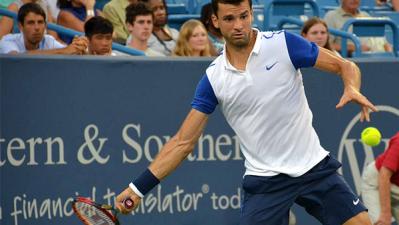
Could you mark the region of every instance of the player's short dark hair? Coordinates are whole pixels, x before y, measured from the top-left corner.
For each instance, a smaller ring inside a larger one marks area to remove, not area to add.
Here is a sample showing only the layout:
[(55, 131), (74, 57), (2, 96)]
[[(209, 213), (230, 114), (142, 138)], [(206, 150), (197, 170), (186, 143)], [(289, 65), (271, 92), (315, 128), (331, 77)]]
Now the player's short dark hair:
[(27, 15), (32, 12), (33, 13), (39, 15), (43, 17), (44, 21), (46, 21), (46, 15), (44, 11), (40, 5), (36, 3), (27, 3), (23, 5), (19, 9), (17, 17), (19, 23), (24, 24), (24, 20)]
[(252, 9), (252, 0), (212, 0), (211, 2), (213, 11), (216, 17), (217, 15), (218, 9), (218, 5), (219, 3), (226, 4), (239, 5), (241, 3), (245, 1), (248, 1), (249, 3), (250, 8)]
[(144, 15), (149, 15), (153, 16), (153, 13), (151, 9), (146, 4), (142, 2), (137, 2), (139, 3), (133, 3), (127, 6), (126, 9), (126, 21), (124, 22), (128, 23), (133, 24), (136, 19), (136, 17), (141, 15), (146, 16)]
[(96, 34), (112, 34), (114, 29), (112, 23), (107, 19), (100, 16), (95, 16), (91, 18), (84, 24), (84, 29), (85, 35), (89, 38)]

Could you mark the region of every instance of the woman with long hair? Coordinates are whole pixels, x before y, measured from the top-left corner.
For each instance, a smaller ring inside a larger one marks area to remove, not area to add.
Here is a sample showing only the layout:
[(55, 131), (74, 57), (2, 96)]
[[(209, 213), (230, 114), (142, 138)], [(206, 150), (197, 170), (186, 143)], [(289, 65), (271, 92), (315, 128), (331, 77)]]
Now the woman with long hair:
[(208, 57), (216, 55), (216, 51), (210, 41), (208, 37), (206, 29), (202, 23), (198, 20), (192, 19), (185, 22), (181, 27), (179, 37), (177, 41), (176, 47), (173, 52), (173, 55), (178, 56), (187, 56), (204, 57), (202, 56)]
[(329, 36), (328, 27), (325, 21), (317, 17), (314, 17), (305, 22), (305, 23), (302, 28), (301, 33), (302, 36), (308, 40), (317, 44), (318, 46), (334, 51), (331, 44), (329, 40)]

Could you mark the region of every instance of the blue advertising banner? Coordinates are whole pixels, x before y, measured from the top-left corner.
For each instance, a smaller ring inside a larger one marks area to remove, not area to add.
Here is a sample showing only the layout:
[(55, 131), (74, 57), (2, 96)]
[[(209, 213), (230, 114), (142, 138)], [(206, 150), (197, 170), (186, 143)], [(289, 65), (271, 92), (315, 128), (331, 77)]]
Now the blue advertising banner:
[[(88, 196), (96, 201), (112, 204), (116, 195), (148, 166), (162, 146), (174, 135), (190, 109), (190, 105), (196, 85), (211, 60), (173, 59), (155, 59), (139, 58), (133, 59), (86, 57), (39, 57), (17, 56), (10, 57), (0, 56), (0, 224), (13, 225), (81, 224), (71, 210), (71, 200), (77, 196)], [(204, 225), (231, 225), (238, 224), (242, 193), (241, 184), (244, 168), (238, 140), (217, 109), (211, 116), (207, 127), (194, 151), (180, 167), (144, 198), (141, 205), (130, 215), (120, 217), (123, 224)], [(359, 107), (353, 104), (339, 110), (334, 109), (342, 93), (342, 83), (338, 76), (310, 69), (302, 70), (308, 100), (314, 116), (314, 125), (324, 147), (343, 163), (341, 172), (355, 191), (360, 194), (361, 173), (365, 165), (385, 149), (390, 136), (399, 130), (398, 72), (399, 66), (398, 61), (358, 62), (363, 72), (363, 92), (379, 107), (380, 112), (372, 114), (372, 123), (359, 123)], [(360, 140), (360, 131), (367, 126), (379, 127), (383, 135), (383, 143), (374, 148), (363, 145)], [(302, 209), (295, 205), (294, 211), (298, 225), (320, 224)]]

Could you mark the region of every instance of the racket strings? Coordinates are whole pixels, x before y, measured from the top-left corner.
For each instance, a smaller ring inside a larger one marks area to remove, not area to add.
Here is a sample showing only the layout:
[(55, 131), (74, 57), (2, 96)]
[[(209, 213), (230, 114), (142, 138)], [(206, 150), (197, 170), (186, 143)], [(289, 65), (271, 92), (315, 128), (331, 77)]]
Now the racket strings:
[(91, 225), (112, 225), (116, 224), (112, 220), (106, 213), (92, 205), (81, 202), (75, 202), (75, 207), (80, 218), (88, 224)]

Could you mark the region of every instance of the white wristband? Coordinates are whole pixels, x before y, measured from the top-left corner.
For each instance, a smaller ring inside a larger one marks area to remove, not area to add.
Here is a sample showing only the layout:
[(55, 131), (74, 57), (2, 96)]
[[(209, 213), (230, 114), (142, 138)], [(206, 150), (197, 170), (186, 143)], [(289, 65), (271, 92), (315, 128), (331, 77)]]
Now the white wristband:
[(86, 12), (87, 16), (95, 16), (94, 10), (87, 10)]
[(133, 192), (137, 194), (139, 197), (143, 198), (144, 196), (137, 188), (132, 182), (129, 184), (129, 186)]

